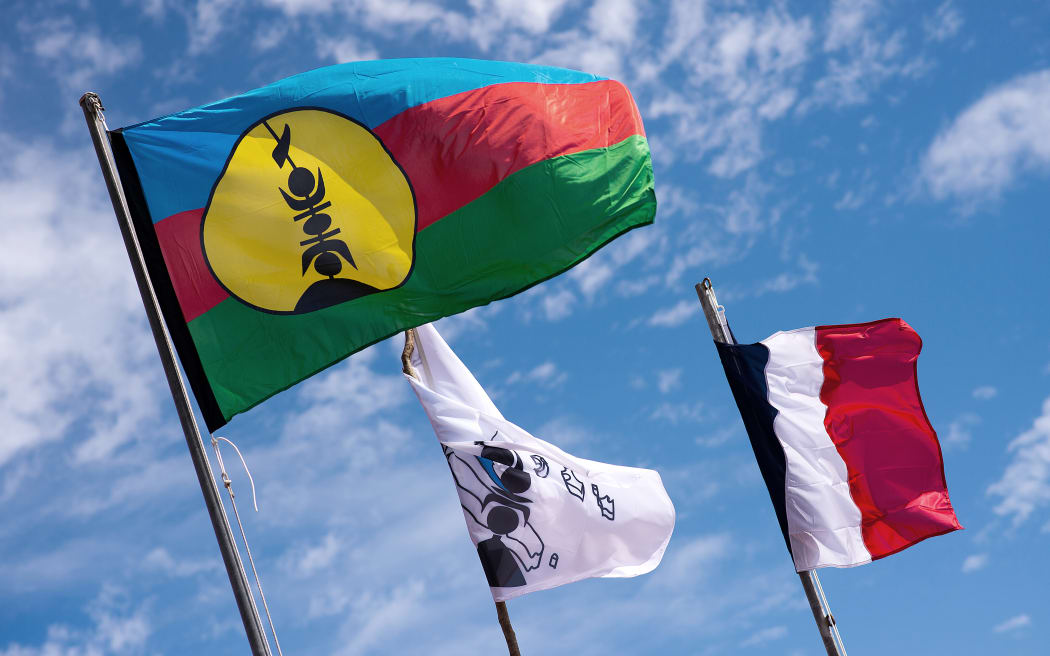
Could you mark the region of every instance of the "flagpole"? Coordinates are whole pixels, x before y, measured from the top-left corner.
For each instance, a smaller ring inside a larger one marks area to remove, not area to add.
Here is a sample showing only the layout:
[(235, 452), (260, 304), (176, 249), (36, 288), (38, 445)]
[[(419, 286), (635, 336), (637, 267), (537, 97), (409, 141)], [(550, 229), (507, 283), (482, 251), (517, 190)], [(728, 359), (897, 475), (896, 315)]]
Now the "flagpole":
[[(826, 601), (818, 592), (819, 580), (815, 571), (803, 571), (798, 574), (828, 656), (846, 656), (844, 649), (840, 649), (835, 639), (838, 633), (834, 618)], [(718, 304), (710, 279), (706, 278), (695, 286), (706, 319), (713, 338), (716, 342), (730, 344), (736, 343), (726, 320), (724, 307)]]
[(80, 101), (126, 248), (174, 402), (237, 604), (253, 656), (272, 656), (228, 519), (222, 506), (218, 490), (208, 462), (202, 437), (191, 407), (189, 398), (176, 361), (173, 347), (161, 317), (159, 304), (146, 270), (141, 248), (131, 226), (130, 214), (110, 148), (102, 105), (97, 93), (89, 92), (80, 97)]
[[(503, 632), (508, 648), (509, 656), (521, 656), (517, 642), (516, 635), (511, 623), (505, 601), (497, 601), (495, 605), (499, 624)], [(412, 378), (419, 379), (418, 375), (411, 363), (411, 356), (415, 349), (415, 329), (410, 329), (405, 332), (405, 343), (401, 357), (404, 373)]]

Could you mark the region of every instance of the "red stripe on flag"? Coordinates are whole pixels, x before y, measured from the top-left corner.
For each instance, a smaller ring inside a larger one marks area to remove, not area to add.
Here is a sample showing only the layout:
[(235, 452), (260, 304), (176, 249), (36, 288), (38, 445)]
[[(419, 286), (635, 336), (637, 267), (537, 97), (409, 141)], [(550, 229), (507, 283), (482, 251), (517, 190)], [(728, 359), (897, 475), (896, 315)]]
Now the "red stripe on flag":
[(154, 224), (160, 248), (185, 320), (190, 322), (230, 296), (228, 292), (218, 284), (204, 260), (201, 242), (201, 228), (203, 209), (195, 209), (172, 215)]
[(518, 170), (552, 157), (610, 146), (636, 134), (645, 135), (641, 118), (627, 89), (619, 82), (605, 80), (579, 84), (505, 83), (449, 96), (408, 109), (374, 129), (406, 173), (414, 189), (418, 210), (418, 231), (477, 198)]
[(824, 383), (819, 397), (828, 408), (824, 425), (847, 467), (851, 495), (862, 514), (862, 536), (873, 559), (885, 557), (927, 538), (962, 528), (949, 501), (939, 441), (926, 415), (918, 390), (916, 363), (922, 344), (919, 335), (901, 319), (889, 319), (870, 323), (816, 328), (816, 346), (824, 362)]

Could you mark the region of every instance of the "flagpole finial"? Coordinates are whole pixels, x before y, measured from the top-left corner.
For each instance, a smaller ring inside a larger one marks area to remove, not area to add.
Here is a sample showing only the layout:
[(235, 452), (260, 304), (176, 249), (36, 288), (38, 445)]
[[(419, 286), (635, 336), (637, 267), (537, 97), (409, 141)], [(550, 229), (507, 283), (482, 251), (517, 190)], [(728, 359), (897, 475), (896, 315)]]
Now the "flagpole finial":
[(86, 105), (90, 105), (95, 108), (97, 112), (103, 112), (105, 109), (98, 94), (89, 90), (83, 94), (78, 102), (83, 106)]

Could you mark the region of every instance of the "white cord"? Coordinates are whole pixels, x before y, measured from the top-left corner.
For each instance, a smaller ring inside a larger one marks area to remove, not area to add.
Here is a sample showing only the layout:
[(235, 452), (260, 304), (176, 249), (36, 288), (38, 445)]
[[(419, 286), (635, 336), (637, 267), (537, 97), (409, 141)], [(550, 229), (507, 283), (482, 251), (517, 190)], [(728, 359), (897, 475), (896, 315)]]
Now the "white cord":
[(212, 436), (211, 440), (221, 472), (222, 481), (230, 496), (235, 515), (249, 561), (257, 586), (264, 609), (276, 647), (279, 656), (283, 655), (262, 586), (246, 536), (236, 503), (231, 480), (226, 472), (219, 445), (220, 440), (225, 442), (234, 448), (240, 459), (251, 484), (254, 508), (258, 513), (254, 481), (243, 456), (236, 445), (227, 438)]
[(252, 477), (252, 472), (248, 470), (248, 463), (245, 462), (245, 457), (241, 455), (237, 445), (224, 438), (211, 437), (211, 444), (215, 451), (215, 456), (218, 460), (218, 468), (223, 471), (223, 484), (230, 489), (230, 496), (233, 497), (233, 487), (230, 483), (230, 478), (226, 473), (226, 466), (223, 462), (223, 453), (218, 450), (218, 440), (222, 440), (234, 448), (232, 449), (237, 452), (237, 456), (240, 460), (240, 464), (245, 467), (245, 471), (248, 475), (248, 482), (252, 484), (252, 504), (255, 508), (255, 512), (259, 512), (259, 506), (255, 499), (255, 481)]

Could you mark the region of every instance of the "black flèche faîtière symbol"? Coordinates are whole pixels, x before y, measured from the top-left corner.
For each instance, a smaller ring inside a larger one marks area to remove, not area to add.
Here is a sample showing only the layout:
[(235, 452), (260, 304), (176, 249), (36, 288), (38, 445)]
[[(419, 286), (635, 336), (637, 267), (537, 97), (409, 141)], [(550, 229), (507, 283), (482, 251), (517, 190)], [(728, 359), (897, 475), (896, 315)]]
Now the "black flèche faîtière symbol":
[(302, 225), (303, 232), (311, 237), (300, 242), (300, 246), (309, 246), (302, 254), (302, 274), (305, 275), (311, 264), (317, 273), (332, 279), (343, 270), (339, 255), (352, 267), (357, 268), (348, 246), (342, 239), (332, 239), (341, 232), (339, 228), (329, 230), (332, 222), (330, 215), (321, 211), (331, 207), (331, 201), (324, 201), (325, 191), (323, 176), (318, 167), (316, 182), (312, 172), (304, 167), (297, 166), (289, 153), (291, 142), (290, 128), (286, 123), (280, 137), (265, 120), (264, 125), (278, 143), (271, 153), (275, 163), (282, 169), (286, 161), (293, 167), (288, 177), (288, 191), (278, 188), (289, 208), (299, 213), (292, 217), (294, 221), (306, 220)]

